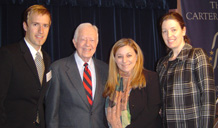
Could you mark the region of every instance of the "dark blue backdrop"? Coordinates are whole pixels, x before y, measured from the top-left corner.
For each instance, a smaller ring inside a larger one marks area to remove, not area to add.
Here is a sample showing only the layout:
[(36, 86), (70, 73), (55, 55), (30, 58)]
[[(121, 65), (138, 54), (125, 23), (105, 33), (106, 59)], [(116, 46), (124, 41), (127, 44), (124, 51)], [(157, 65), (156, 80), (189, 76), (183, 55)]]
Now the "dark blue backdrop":
[(8, 45), (8, 44), (16, 42), (23, 37), (22, 19), (21, 18), (23, 11), (32, 4), (44, 4), (50, 11), (52, 15), (52, 23), (48, 38), (43, 47), (49, 54), (53, 61), (68, 56), (74, 52), (74, 48), (71, 42), (75, 28), (82, 22), (89, 22), (96, 25), (99, 29), (99, 44), (96, 52), (95, 57), (106, 62), (108, 61), (110, 49), (115, 42), (121, 38), (126, 37), (134, 39), (139, 45), (143, 51), (145, 60), (145, 67), (151, 70), (155, 70), (157, 60), (161, 57), (165, 55), (165, 46), (158, 34), (158, 21), (161, 16), (171, 8), (176, 8), (176, 0), (0, 0), (0, 46)]

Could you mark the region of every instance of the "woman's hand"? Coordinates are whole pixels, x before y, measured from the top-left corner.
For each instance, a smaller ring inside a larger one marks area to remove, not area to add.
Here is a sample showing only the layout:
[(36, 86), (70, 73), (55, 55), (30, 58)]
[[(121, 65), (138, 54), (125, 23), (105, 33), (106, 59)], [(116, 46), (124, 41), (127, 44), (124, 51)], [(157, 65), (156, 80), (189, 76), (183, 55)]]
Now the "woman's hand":
[(121, 109), (120, 111), (121, 107), (120, 109), (121, 103), (121, 93), (123, 92), (116, 92), (116, 96), (115, 100), (116, 98), (115, 102), (115, 106), (111, 107), (108, 107), (107, 110), (107, 119), (110, 124), (112, 127), (113, 128), (122, 128), (121, 119), (120, 121), (121, 113)]

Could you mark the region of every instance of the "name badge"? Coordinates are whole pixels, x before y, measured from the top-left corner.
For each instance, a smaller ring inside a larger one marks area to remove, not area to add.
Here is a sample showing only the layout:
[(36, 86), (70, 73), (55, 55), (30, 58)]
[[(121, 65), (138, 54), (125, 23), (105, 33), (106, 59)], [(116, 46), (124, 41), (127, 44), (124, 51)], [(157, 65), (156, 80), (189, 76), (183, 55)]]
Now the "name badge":
[(50, 70), (46, 75), (46, 82), (50, 81), (52, 77), (52, 71)]

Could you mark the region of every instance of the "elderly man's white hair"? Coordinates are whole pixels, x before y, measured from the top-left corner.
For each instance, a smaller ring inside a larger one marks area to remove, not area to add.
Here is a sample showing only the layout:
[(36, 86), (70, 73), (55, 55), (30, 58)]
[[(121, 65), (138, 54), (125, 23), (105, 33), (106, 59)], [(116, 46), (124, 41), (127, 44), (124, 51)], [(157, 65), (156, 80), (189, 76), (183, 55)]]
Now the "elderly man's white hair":
[(90, 23), (81, 23), (76, 29), (74, 35), (74, 39), (76, 43), (77, 41), (77, 39), (80, 28), (81, 29), (84, 27), (90, 27), (90, 26), (94, 28), (96, 30), (97, 38), (97, 43), (98, 41), (98, 28), (94, 25), (93, 25)]

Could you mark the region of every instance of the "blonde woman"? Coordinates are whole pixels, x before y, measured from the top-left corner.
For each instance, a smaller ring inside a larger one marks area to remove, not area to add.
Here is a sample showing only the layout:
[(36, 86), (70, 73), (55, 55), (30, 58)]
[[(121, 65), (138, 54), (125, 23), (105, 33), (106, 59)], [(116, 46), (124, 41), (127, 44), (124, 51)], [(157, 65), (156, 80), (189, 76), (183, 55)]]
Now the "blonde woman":
[(116, 42), (113, 47), (110, 54), (109, 70), (109, 74), (105, 89), (103, 95), (105, 97), (107, 97), (105, 109), (109, 127), (114, 128), (154, 128), (159, 127), (160, 123), (159, 116), (158, 112), (160, 108), (160, 93), (159, 88), (158, 77), (157, 73), (147, 70), (143, 68), (143, 54), (140, 48), (134, 40), (127, 38), (123, 38)]

